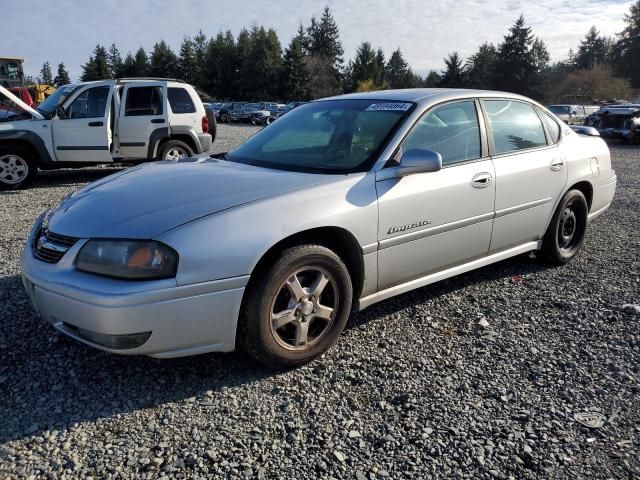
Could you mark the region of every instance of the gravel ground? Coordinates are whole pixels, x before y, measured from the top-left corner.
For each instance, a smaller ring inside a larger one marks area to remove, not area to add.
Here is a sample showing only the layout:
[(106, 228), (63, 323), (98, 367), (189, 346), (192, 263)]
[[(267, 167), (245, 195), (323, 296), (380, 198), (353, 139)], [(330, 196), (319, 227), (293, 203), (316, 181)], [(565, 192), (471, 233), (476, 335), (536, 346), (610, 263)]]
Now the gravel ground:
[[(39, 212), (57, 203), (68, 192), (113, 170), (105, 168), (52, 172), (40, 177), (34, 189), (0, 195), (0, 317), (0, 478), (358, 478), (640, 478), (640, 313), (625, 304), (640, 305), (640, 149), (614, 145), (613, 153), (620, 186), (612, 208), (590, 226), (584, 249), (576, 260), (564, 268), (543, 268), (530, 256), (519, 257), (403, 295), (354, 315), (336, 348), (314, 363), (289, 372), (272, 372), (257, 365), (241, 354), (214, 354), (175, 360), (121, 357), (105, 354), (62, 336), (34, 316), (19, 279), (19, 255), (29, 228)], [(224, 150), (256, 131), (249, 127), (222, 125), (216, 150)], [(582, 426), (573, 417), (580, 412), (599, 412), (606, 421), (599, 429)]]

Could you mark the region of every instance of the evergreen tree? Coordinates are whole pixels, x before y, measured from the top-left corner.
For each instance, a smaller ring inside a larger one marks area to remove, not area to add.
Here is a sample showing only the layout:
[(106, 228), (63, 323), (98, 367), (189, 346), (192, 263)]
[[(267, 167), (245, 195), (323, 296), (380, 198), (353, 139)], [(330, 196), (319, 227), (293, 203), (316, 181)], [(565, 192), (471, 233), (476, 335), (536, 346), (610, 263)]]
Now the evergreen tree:
[(433, 88), (438, 87), (442, 79), (441, 75), (437, 72), (434, 70), (430, 70), (423, 82), (424, 87), (429, 88)]
[(136, 77), (144, 77), (149, 75), (150, 67), (148, 58), (146, 53), (144, 49), (140, 47), (135, 54), (134, 59), (133, 67), (131, 72), (131, 76)]
[(465, 67), (467, 82), (470, 88), (487, 89), (492, 89), (493, 71), (496, 58), (496, 50), (493, 44), (485, 42), (478, 49), (467, 61)]
[(207, 84), (206, 73), (207, 49), (207, 36), (200, 30), (197, 35), (193, 38), (193, 47), (196, 64), (196, 69), (194, 83), (200, 88), (205, 89)]
[(51, 68), (49, 63), (48, 61), (43, 64), (43, 65), (40, 71), (40, 82), (43, 84), (50, 85), (54, 85)]
[(457, 52), (453, 52), (446, 58), (444, 60), (446, 67), (439, 86), (453, 88), (457, 88), (464, 87), (466, 83), (466, 79), (462, 60)]
[(402, 88), (408, 88), (415, 87), (415, 75), (411, 71), (399, 48), (392, 53), (392, 54), (386, 66), (386, 77), (389, 84), (389, 88), (395, 89)]
[(110, 78), (110, 72), (108, 62), (108, 53), (104, 46), (98, 44), (95, 48), (87, 63), (83, 67), (83, 73), (81, 76), (81, 81), (86, 81), (101, 80)]
[(174, 78), (179, 77), (178, 59), (176, 55), (164, 40), (159, 41), (161, 42), (155, 44), (151, 55), (150, 66), (150, 74), (155, 77)]
[[(339, 93), (342, 81), (341, 75), (344, 51), (339, 36), (339, 30), (334, 18), (329, 8), (326, 6), (319, 21), (313, 16), (311, 20), (311, 24), (307, 30), (308, 44), (309, 53), (311, 57), (318, 57), (313, 61), (306, 64), (316, 67), (322, 64), (325, 68), (319, 70), (314, 68), (315, 72), (311, 76), (318, 88), (326, 92), (328, 85), (332, 87), (328, 89), (333, 93)], [(313, 86), (311, 94), (314, 98), (320, 96), (319, 91), (314, 91)], [(314, 78), (314, 75), (321, 75), (327, 78)]]
[(297, 35), (293, 38), (285, 51), (281, 73), (281, 97), (286, 100), (305, 100), (309, 98), (308, 83), (309, 85), (309, 76), (305, 66), (305, 48), (306, 37), (303, 30), (299, 29)]
[(122, 77), (131, 77), (135, 76), (135, 61), (133, 55), (129, 52), (128, 52), (122, 64), (120, 75)]
[(57, 74), (53, 81), (55, 86), (59, 87), (71, 83), (68, 71), (66, 69), (64, 63), (59, 63), (57, 70)]
[(117, 78), (122, 76), (123, 66), (123, 62), (119, 51), (114, 42), (110, 48), (108, 54), (108, 63), (110, 74), (110, 78)]
[(195, 84), (198, 76), (198, 65), (193, 40), (189, 37), (184, 37), (180, 50), (178, 63), (179, 77), (186, 82), (191, 84)]
[(234, 88), (236, 95), (234, 96), (238, 99), (246, 100), (250, 99), (250, 91), (252, 88), (251, 81), (249, 77), (253, 70), (250, 64), (250, 58), (252, 46), (252, 34), (244, 27), (238, 35), (236, 45), (237, 71), (237, 77), (233, 79)]
[(604, 64), (609, 63), (611, 46), (608, 38), (601, 36), (594, 25), (591, 28), (579, 45), (578, 51), (573, 61), (576, 69), (589, 69), (597, 64)]
[(355, 91), (360, 83), (370, 79), (375, 85), (376, 79), (376, 53), (369, 42), (363, 42), (358, 48), (354, 59), (347, 68), (350, 85), (345, 85), (348, 91)]
[(510, 29), (509, 34), (504, 37), (504, 41), (499, 46), (493, 72), (493, 83), (497, 89), (527, 95), (534, 86), (532, 82), (536, 69), (531, 49), (534, 39), (530, 27), (526, 26), (525, 18), (521, 15)]
[(615, 61), (618, 72), (630, 80), (632, 87), (640, 88), (640, 0), (637, 1), (631, 5), (629, 13), (623, 17), (626, 25), (619, 37), (619, 39), (615, 46)]

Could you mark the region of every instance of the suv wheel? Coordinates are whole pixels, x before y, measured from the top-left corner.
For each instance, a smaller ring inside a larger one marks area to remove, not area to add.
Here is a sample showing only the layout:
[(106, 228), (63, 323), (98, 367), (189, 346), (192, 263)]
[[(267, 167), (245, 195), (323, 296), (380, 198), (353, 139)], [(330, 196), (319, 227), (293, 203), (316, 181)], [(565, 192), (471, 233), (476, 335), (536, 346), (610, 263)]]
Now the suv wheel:
[(541, 251), (542, 259), (549, 263), (556, 265), (566, 264), (576, 256), (584, 241), (588, 219), (588, 203), (583, 193), (578, 190), (571, 190), (564, 196), (553, 217), (543, 240)]
[(37, 165), (30, 151), (19, 146), (0, 146), (0, 190), (13, 190), (23, 188), (29, 185), (33, 180), (37, 173)]
[(294, 367), (308, 362), (324, 353), (336, 342), (349, 317), (352, 301), (352, 283), (346, 266), (334, 252), (325, 247), (317, 245), (302, 245), (286, 249), (274, 264), (257, 278), (251, 280), (246, 290), (238, 334), (244, 350), (263, 363), (275, 367)]
[(186, 143), (179, 140), (169, 140), (161, 147), (159, 155), (159, 160), (178, 160), (195, 156), (193, 150)]

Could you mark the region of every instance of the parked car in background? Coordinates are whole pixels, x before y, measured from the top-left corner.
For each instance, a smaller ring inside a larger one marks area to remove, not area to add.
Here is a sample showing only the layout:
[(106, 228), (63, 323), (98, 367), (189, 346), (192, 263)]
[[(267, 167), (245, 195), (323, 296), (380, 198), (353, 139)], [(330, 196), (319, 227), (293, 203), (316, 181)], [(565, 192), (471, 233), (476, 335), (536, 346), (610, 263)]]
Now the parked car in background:
[(14, 189), (27, 186), (39, 169), (49, 169), (84, 166), (92, 164), (120, 162), (142, 162), (152, 160), (175, 160), (210, 151), (212, 136), (209, 132), (209, 120), (199, 97), (192, 86), (182, 82), (162, 79), (120, 79), (71, 84), (59, 88), (35, 109), (31, 107), (3, 87), (0, 87), (0, 99), (18, 112), (11, 116), (0, 117), (0, 189)]
[(640, 105), (626, 104), (616, 104), (602, 107), (596, 112), (585, 119), (585, 125), (591, 126), (597, 129), (601, 136), (605, 138), (617, 139), (634, 144), (640, 144)]
[(291, 102), (279, 108), (279, 115), (277, 116), (281, 116), (287, 113), (301, 105), (305, 104), (307, 102)]
[(259, 102), (255, 102), (253, 103), (248, 103), (243, 106), (240, 113), (239, 121), (259, 125), (269, 124), (274, 119), (272, 111), (277, 111), (277, 103)]
[(425, 285), (531, 251), (550, 264), (561, 265), (571, 261), (581, 249), (590, 221), (607, 210), (615, 194), (616, 177), (606, 143), (585, 126), (581, 136), (534, 101), (510, 93), (447, 89), (413, 89), (352, 94), (311, 102), (292, 111), (233, 150), (202, 161), (149, 163), (102, 179), (65, 198), (56, 208), (40, 215), (29, 234), (21, 260), (24, 288), (41, 317), (62, 333), (94, 347), (118, 354), (140, 354), (165, 358), (234, 350), (237, 344), (265, 364), (291, 367), (319, 357), (338, 340), (351, 312)]
[(572, 105), (566, 104), (554, 104), (547, 107), (553, 113), (567, 124), (582, 124), (588, 115), (598, 110), (599, 106)]
[(242, 107), (246, 103), (242, 102), (226, 102), (221, 105), (218, 111), (217, 117), (220, 122), (224, 123), (232, 121), (238, 121)]

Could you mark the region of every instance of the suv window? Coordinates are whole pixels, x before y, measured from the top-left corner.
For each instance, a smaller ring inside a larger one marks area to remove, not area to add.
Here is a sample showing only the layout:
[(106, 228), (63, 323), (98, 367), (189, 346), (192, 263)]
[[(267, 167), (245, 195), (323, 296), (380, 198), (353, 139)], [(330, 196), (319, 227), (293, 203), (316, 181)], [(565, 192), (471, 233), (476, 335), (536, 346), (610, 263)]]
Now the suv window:
[(66, 110), (68, 117), (72, 119), (83, 118), (102, 118), (105, 116), (110, 87), (108, 86), (102, 86), (100, 87), (90, 88), (81, 93)]
[(470, 100), (447, 104), (433, 109), (421, 118), (408, 135), (402, 146), (402, 150), (419, 149), (428, 149), (438, 152), (442, 157), (443, 165), (451, 164), (481, 158), (480, 133), (478, 119), (474, 101)]
[(553, 143), (557, 143), (559, 141), (561, 132), (561, 128), (553, 117), (547, 113), (543, 111), (542, 114)]
[(163, 109), (162, 88), (159, 86), (146, 86), (144, 87), (132, 87), (128, 89), (125, 110), (125, 116), (136, 116), (159, 115), (163, 114)]
[(505, 100), (483, 100), (489, 121), (497, 155), (547, 145), (544, 130), (540, 119), (531, 105), (519, 101)]
[(196, 108), (187, 90), (183, 88), (171, 87), (168, 90), (168, 99), (171, 110), (174, 114), (194, 113), (196, 112)]

